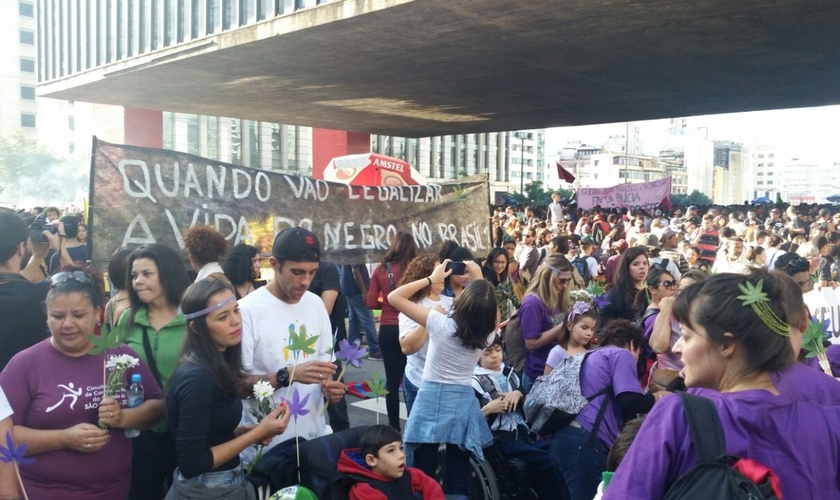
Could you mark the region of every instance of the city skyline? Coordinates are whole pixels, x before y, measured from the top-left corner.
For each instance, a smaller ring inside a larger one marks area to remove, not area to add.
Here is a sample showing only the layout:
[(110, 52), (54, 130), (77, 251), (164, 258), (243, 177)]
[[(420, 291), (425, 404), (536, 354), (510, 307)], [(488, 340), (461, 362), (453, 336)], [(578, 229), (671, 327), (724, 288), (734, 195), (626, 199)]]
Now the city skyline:
[[(836, 132), (840, 125), (840, 105), (812, 107), (697, 116), (689, 117), (689, 128), (708, 128), (708, 140), (717, 141), (725, 140), (742, 143), (749, 146), (773, 144), (787, 155), (795, 155), (818, 163), (840, 161), (840, 152), (832, 150)], [(585, 144), (598, 146), (604, 144), (611, 135), (624, 135), (627, 122), (614, 123), (552, 128), (546, 129), (546, 156), (549, 160), (563, 147), (571, 141), (579, 141)], [(632, 126), (639, 127), (643, 141), (642, 151), (655, 157), (666, 144), (670, 118), (645, 121), (631, 121)]]

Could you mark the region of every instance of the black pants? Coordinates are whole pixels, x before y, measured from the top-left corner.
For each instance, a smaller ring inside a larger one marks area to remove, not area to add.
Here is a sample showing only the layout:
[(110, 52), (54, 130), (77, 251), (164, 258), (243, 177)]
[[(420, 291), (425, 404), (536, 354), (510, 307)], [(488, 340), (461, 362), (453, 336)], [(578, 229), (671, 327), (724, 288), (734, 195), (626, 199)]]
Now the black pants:
[[(329, 423), (334, 433), (351, 428), (350, 427), (349, 420), (348, 407), (346, 397), (344, 397), (336, 403), (330, 403), (327, 408), (327, 412), (329, 417)], [(336, 372), (333, 376), (333, 380), (337, 380), (338, 376), (342, 370), (342, 364), (340, 360), (336, 360), (332, 362), (337, 366)]]
[(386, 407), (389, 424), (397, 430), (401, 429), (399, 410), (399, 387), (404, 375), (407, 357), (402, 353), (399, 341), (399, 325), (380, 325), (379, 336), (379, 342), (385, 370), (387, 395), (386, 396)]
[[(443, 482), (443, 490), (447, 494), (469, 495), (470, 459), (470, 452), (460, 449), (459, 445), (447, 443)], [(439, 462), (439, 445), (426, 443), (420, 445), (414, 452), (414, 466), (433, 478), (436, 478)]]
[(176, 467), (176, 453), (174, 439), (170, 432), (160, 433), (149, 431), (142, 431), (138, 437), (132, 439), (133, 446), (132, 465), (132, 480), (129, 500), (163, 500), (173, 480), (173, 474)]

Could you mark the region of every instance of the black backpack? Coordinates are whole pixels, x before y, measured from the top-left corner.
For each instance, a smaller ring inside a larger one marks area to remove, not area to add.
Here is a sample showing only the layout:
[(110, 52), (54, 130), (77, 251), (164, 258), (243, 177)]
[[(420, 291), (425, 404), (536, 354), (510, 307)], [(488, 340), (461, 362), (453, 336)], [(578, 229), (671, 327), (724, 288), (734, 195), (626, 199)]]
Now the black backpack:
[(587, 257), (581, 256), (576, 256), (572, 261), (572, 263), (576, 268), (583, 280), (583, 286), (586, 287), (588, 286), (591, 280), (591, 275), (589, 267), (587, 260)]
[(756, 484), (738, 470), (739, 462), (751, 462), (727, 455), (724, 438), (717, 410), (711, 400), (683, 392), (678, 392), (689, 427), (691, 437), (697, 457), (697, 465), (681, 477), (670, 487), (663, 500), (779, 500), (775, 494), (769, 477), (765, 476), (760, 484)]

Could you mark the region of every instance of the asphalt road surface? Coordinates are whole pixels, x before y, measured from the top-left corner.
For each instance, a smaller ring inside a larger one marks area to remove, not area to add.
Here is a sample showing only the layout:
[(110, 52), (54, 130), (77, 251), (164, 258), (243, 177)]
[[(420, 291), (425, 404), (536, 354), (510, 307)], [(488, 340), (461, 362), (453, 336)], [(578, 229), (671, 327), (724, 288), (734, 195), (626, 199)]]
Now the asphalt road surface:
[[(344, 397), (347, 397), (349, 418), (351, 427), (376, 424), (378, 415), (380, 424), (388, 424), (384, 398), (363, 400), (348, 394)], [(359, 382), (371, 379), (377, 371), (384, 381), (385, 377), (384, 366), (382, 360), (372, 360), (364, 358), (362, 366), (358, 368), (349, 365), (343, 379), (348, 382)], [(402, 394), (400, 394), (401, 427), (405, 427), (406, 412)]]

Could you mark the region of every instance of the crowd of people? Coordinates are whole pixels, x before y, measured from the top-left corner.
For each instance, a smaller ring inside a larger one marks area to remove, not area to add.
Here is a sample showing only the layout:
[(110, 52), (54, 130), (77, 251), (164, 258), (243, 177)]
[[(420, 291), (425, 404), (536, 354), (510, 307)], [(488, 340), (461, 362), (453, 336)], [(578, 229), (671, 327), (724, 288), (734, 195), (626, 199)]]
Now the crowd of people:
[[(25, 214), (0, 209), (0, 423), (36, 462), (19, 469), (30, 498), (107, 499), (254, 498), (248, 472), (253, 463), (296, 435), (309, 440), (351, 427), (341, 366), (334, 353), (342, 339), (367, 344), (371, 359), (384, 361), (388, 425), (368, 428), (357, 449), (345, 450), (338, 462), (351, 498), (470, 497), (471, 461), (501, 459), (500, 488), (508, 498), (663, 498), (690, 483), (704, 457), (687, 406), (700, 397), (712, 409), (726, 454), (765, 472), (749, 479), (770, 498), (840, 499), (840, 429), (840, 348), (827, 336), (817, 339), (827, 367), (814, 356), (813, 326), (803, 296), (813, 289), (837, 287), (840, 214), (821, 206), (798, 213), (796, 207), (759, 206), (640, 210), (578, 210), (555, 197), (546, 208), (495, 207), (491, 216), (494, 248), (484, 256), (446, 240), (434, 254), (422, 254), (410, 234), (397, 233), (380, 263), (336, 266), (322, 254), (318, 236), (300, 227), (279, 232), (267, 254), (245, 243), (230, 247), (224, 236), (208, 226), (196, 225), (183, 237), (188, 266), (175, 249), (159, 244), (114, 250), (105, 275), (87, 262), (83, 218), (50, 208)], [(0, 497), (22, 498), (13, 464), (0, 464)], [(122, 377), (122, 390), (108, 391), (107, 365), (124, 357), (134, 361)], [(137, 374), (145, 389), (142, 404), (130, 404), (125, 390)], [(264, 413), (253, 387), (266, 386), (277, 406)], [(290, 424), (289, 391), (309, 406)], [(400, 417), (400, 392), (409, 415), (404, 425)], [(304, 351), (289, 348), (301, 340), (313, 339)], [(372, 310), (381, 310), (378, 332)]]

